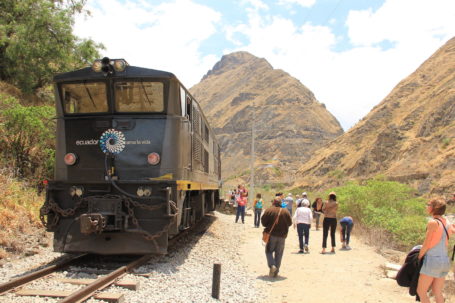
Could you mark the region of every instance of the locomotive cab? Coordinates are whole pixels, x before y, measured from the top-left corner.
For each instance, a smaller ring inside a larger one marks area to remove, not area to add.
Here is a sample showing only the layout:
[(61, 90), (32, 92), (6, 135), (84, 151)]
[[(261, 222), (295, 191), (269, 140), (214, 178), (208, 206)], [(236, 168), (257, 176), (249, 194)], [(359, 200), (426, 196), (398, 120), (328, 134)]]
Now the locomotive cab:
[(57, 117), (57, 144), (54, 180), (49, 181), (41, 216), (49, 231), (54, 232), (54, 250), (64, 252), (87, 252), (103, 254), (122, 254), (167, 253), (167, 240), (181, 231), (197, 223), (206, 212), (213, 210), (218, 200), (220, 173), (219, 148), (214, 135), (195, 100), (172, 73), (128, 65), (124, 59), (105, 59), (96, 61), (91, 67), (54, 76)]

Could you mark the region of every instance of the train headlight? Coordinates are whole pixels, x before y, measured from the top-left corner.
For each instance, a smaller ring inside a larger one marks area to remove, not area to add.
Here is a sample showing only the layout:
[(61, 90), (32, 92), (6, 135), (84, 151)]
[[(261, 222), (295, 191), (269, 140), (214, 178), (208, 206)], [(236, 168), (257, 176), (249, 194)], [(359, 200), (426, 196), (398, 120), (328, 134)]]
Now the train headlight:
[(144, 196), (149, 197), (150, 197), (152, 192), (151, 188), (147, 187), (144, 187), (143, 191), (144, 195)]
[(98, 59), (94, 61), (92, 65), (92, 70), (96, 72), (101, 72), (102, 68), (102, 64), (101, 60)]
[(75, 197), (73, 196), (81, 197), (84, 193), (84, 188), (81, 186), (72, 186), (69, 191), (70, 196)]
[(145, 197), (143, 196), (147, 197), (151, 196), (152, 191), (150, 187), (142, 187), (142, 186), (138, 188), (136, 194), (140, 197)]
[(64, 161), (66, 165), (70, 166), (75, 164), (77, 160), (77, 158), (76, 154), (72, 153), (67, 153), (64, 157)]
[(122, 59), (116, 59), (115, 61), (114, 59), (114, 63), (113, 65), (115, 70), (119, 72), (123, 72), (125, 69), (127, 65), (126, 61)]
[(160, 161), (160, 155), (158, 153), (154, 152), (149, 154), (148, 155), (147, 160), (150, 165), (157, 165)]

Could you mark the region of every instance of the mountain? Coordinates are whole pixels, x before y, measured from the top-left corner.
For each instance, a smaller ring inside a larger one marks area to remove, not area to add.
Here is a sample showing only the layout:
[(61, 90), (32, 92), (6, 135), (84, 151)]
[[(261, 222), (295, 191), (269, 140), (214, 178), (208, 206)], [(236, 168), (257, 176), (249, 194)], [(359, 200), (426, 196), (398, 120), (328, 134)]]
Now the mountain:
[(314, 150), (343, 133), (341, 126), (334, 116), (327, 111), (324, 104), (317, 101), (313, 93), (300, 82), (282, 70), (275, 69), (264, 59), (256, 57), (246, 52), (235, 52), (222, 57), (197, 85), (189, 90), (198, 101), (216, 134), (222, 150), (222, 175), (225, 180), (242, 176), (249, 177), (253, 120), (255, 132), (255, 183), (292, 183), (295, 170), (312, 155)]
[(351, 179), (364, 179), (383, 174), (387, 179), (408, 183), (417, 189), (421, 193), (446, 193), (454, 191), (455, 177), (455, 38), (452, 38), (419, 67), (415, 72), (400, 82), (380, 104), (350, 130), (313, 154), (315, 155), (300, 167), (296, 177), (298, 181), (293, 185), (309, 188), (320, 188), (339, 184)]

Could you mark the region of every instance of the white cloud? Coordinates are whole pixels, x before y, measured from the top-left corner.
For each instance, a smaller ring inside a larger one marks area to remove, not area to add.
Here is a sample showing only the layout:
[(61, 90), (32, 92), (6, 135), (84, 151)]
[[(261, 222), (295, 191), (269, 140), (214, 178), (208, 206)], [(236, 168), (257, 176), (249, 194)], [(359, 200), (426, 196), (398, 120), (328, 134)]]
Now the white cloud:
[(264, 10), (269, 10), (269, 6), (262, 1), (260, 0), (241, 0), (241, 2), (240, 3), (245, 6), (251, 6), (253, 11)]
[[(440, 46), (455, 34), (455, 1), (433, 0), (388, 0), (375, 12), (370, 10), (362, 11), (351, 11), (346, 23), (351, 41), (355, 45), (351, 49), (339, 52), (333, 50), (338, 39), (329, 27), (306, 24), (298, 29), (291, 20), (282, 18), (263, 16), (253, 12), (248, 22), (231, 29), (233, 35), (238, 32), (249, 37), (249, 43), (235, 50), (246, 50), (257, 56), (266, 58), (275, 68), (281, 68), (300, 80), (305, 85), (314, 92), (319, 101), (325, 103), (330, 112), (335, 115), (345, 129), (350, 128), (386, 96), (397, 83), (411, 73)], [(381, 42), (390, 42), (389, 48), (381, 48)]]
[(93, 16), (87, 18), (79, 17), (75, 22), (74, 33), (78, 36), (85, 37), (89, 36), (98, 42), (102, 42), (106, 47), (105, 55), (114, 58), (125, 58), (131, 65), (135, 65), (168, 71), (174, 73), (188, 88), (198, 82), (205, 72), (211, 68), (218, 58), (212, 55), (202, 55), (199, 50), (201, 43), (216, 32), (216, 25), (222, 17), (219, 13), (210, 8), (192, 2), (188, 0), (177, 0), (153, 6), (146, 3), (139, 3), (128, 1), (124, 2), (119, 0), (111, 1), (94, 1), (88, 3), (88, 8)]
[(277, 4), (287, 6), (295, 4), (304, 7), (309, 7), (313, 6), (316, 2), (316, 0), (279, 0)]

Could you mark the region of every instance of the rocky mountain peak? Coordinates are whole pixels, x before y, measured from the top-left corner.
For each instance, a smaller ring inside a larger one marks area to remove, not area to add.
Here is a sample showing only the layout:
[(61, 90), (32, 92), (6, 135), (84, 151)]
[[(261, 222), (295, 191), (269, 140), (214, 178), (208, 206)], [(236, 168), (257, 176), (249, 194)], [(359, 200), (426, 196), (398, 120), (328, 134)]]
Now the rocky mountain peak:
[(239, 51), (233, 53), (222, 56), (221, 60), (216, 63), (212, 69), (207, 72), (204, 76), (201, 81), (205, 80), (205, 79), (211, 75), (218, 75), (234, 69), (240, 66), (248, 65), (257, 67), (264, 66), (270, 69), (273, 69), (271, 65), (265, 59), (257, 57), (245, 51)]
[(305, 159), (309, 158), (313, 150), (343, 133), (339, 123), (315, 97), (313, 93), (298, 80), (282, 70), (273, 69), (266, 59), (256, 57), (248, 52), (236, 52), (222, 57), (199, 83), (189, 90), (198, 101), (216, 134), (221, 145), (222, 157), (222, 174), (226, 180), (233, 176), (249, 176), (246, 172), (250, 169), (251, 159), (252, 128), (255, 128), (255, 167), (257, 183), (291, 183), (292, 173)]

